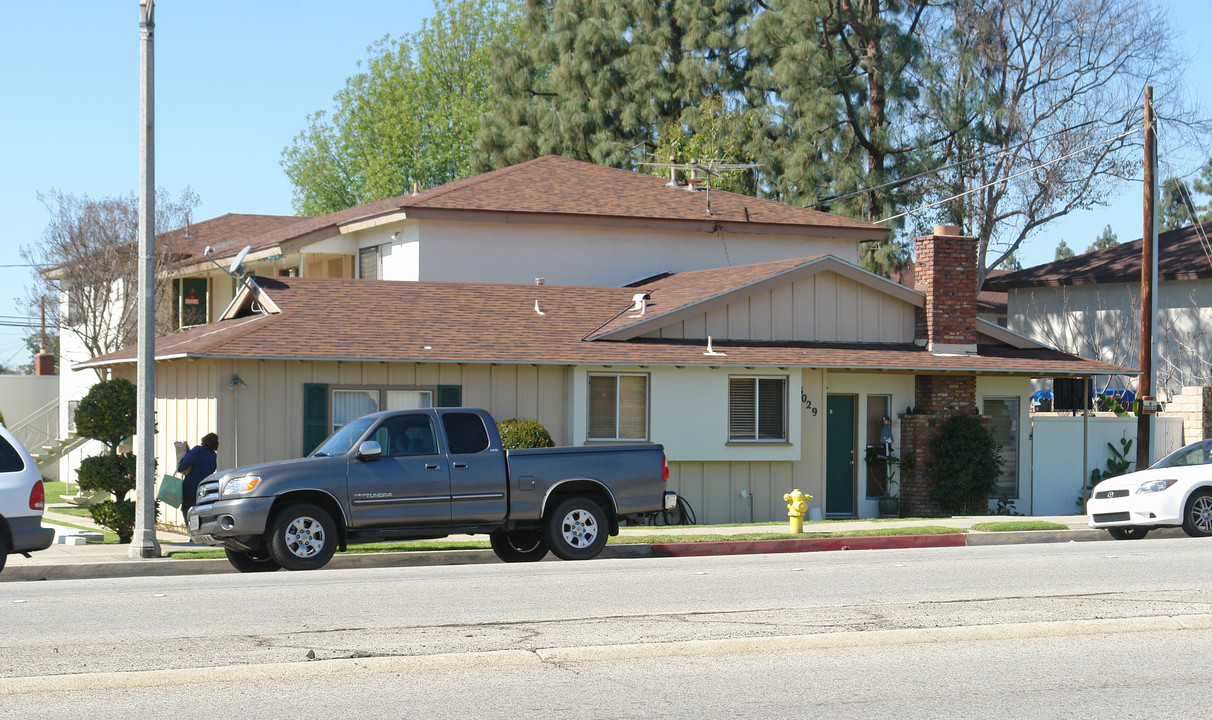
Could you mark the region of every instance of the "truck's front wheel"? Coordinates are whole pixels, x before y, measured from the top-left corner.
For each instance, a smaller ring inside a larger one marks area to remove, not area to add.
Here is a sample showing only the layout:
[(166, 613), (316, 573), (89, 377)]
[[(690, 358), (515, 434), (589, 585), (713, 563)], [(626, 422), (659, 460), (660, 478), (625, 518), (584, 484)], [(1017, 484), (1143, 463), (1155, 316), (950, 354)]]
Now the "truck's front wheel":
[(288, 570), (313, 570), (324, 566), (331, 558), (335, 551), (337, 540), (335, 523), (325, 510), (315, 505), (304, 503), (290, 506), (279, 512), (272, 523), (268, 545), (272, 558), (282, 567)]
[(542, 533), (536, 530), (517, 530), (511, 532), (497, 531), (490, 534), (490, 544), (495, 554), (504, 562), (536, 562), (542, 560), (548, 553), (548, 547), (542, 537)]
[(598, 555), (606, 545), (608, 534), (608, 522), (604, 511), (598, 503), (588, 498), (577, 497), (567, 499), (557, 504), (553, 512), (548, 515), (544, 523), (544, 539), (547, 545), (556, 556), (565, 560), (581, 560), (590, 559)]

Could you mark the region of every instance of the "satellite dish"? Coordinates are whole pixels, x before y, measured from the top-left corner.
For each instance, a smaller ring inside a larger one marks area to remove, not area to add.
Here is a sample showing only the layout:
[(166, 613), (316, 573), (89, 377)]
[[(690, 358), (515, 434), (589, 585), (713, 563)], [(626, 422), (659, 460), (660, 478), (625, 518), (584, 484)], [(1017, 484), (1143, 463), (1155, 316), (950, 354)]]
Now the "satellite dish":
[(241, 264), (246, 256), (250, 252), (251, 246), (247, 246), (241, 250), (233, 260), (231, 264), (228, 272), (234, 277), (242, 276), (245, 272)]

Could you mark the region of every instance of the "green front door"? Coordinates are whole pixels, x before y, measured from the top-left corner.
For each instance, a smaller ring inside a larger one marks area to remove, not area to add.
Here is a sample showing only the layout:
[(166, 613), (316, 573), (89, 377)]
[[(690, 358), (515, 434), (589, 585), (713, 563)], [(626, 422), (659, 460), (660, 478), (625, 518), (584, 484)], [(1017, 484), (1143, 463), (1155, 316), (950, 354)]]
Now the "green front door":
[(852, 395), (827, 395), (825, 514), (831, 517), (853, 517), (856, 513), (855, 489), (856, 485), (856, 398)]

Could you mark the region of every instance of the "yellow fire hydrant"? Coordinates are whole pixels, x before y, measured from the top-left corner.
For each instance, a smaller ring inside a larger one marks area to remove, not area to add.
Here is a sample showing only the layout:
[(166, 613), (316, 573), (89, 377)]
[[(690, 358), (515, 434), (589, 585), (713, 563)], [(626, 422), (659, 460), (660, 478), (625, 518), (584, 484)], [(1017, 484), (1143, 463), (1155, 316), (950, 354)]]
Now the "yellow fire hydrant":
[(790, 533), (797, 534), (803, 533), (803, 519), (808, 509), (808, 505), (807, 501), (813, 499), (813, 496), (807, 495), (798, 489), (793, 489), (791, 492), (783, 496), (784, 500), (788, 502), (787, 506), (790, 528)]

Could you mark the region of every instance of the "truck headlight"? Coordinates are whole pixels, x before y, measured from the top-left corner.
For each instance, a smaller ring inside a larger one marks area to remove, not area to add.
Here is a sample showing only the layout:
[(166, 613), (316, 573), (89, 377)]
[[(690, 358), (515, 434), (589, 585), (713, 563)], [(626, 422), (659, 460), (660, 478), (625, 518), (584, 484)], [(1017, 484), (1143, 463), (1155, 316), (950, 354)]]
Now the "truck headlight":
[(233, 478), (228, 480), (224, 484), (221, 492), (221, 496), (228, 497), (247, 494), (254, 490), (259, 484), (261, 480), (260, 476), (250, 475)]
[(1178, 481), (1175, 479), (1168, 479), (1166, 480), (1154, 480), (1143, 483), (1136, 491), (1137, 494), (1160, 492), (1174, 485)]

